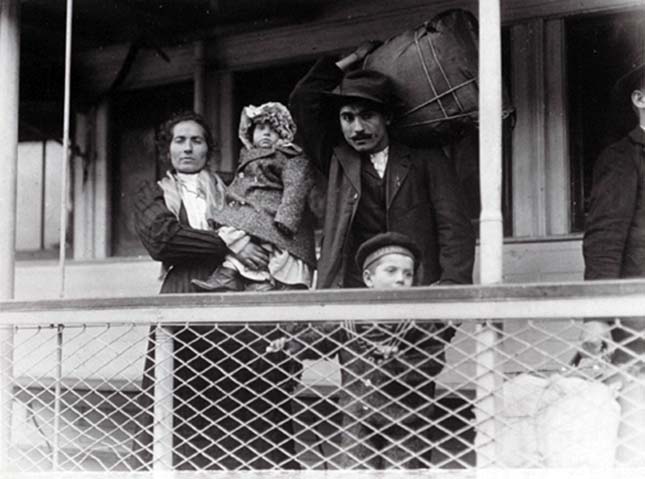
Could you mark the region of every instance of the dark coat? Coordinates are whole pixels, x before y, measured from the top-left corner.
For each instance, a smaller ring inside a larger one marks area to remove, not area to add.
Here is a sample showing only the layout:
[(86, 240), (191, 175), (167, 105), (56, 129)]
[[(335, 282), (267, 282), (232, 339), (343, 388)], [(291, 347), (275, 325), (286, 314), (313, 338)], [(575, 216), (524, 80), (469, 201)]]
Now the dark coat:
[[(645, 277), (645, 132), (637, 126), (630, 134), (610, 146), (602, 152), (595, 165), (590, 207), (586, 220), (583, 244), (583, 252), (585, 264), (585, 279), (590, 280)], [(632, 337), (631, 331), (645, 331), (645, 320), (633, 317), (620, 320), (626, 328), (615, 328), (612, 332), (613, 340), (624, 344), (624, 348), (618, 348), (614, 354), (613, 361), (619, 364), (633, 360), (634, 355), (642, 357), (645, 352), (645, 340)]]
[[(280, 465), (286, 468), (297, 468), (290, 409), (290, 396), (295, 385), (294, 375), (301, 366), (279, 352), (269, 357), (264, 353), (269, 341), (281, 335), (273, 325), (221, 325), (195, 326), (184, 324), (172, 328), (175, 357), (173, 466), (178, 469), (235, 469), (244, 464), (253, 469), (266, 469)], [(205, 280), (223, 260), (228, 250), (215, 231), (195, 229), (189, 226), (183, 203), (178, 218), (165, 206), (162, 188), (152, 183), (144, 183), (138, 192), (135, 202), (135, 225), (139, 237), (153, 259), (163, 262), (168, 271), (160, 293), (179, 293), (196, 292), (189, 280), (195, 278)], [(143, 375), (142, 392), (139, 400), (142, 412), (139, 418), (140, 429), (136, 432), (130, 464), (135, 469), (147, 469), (151, 466), (152, 452), (154, 361), (155, 330), (151, 329)]]
[[(363, 418), (375, 425), (388, 425), (398, 421), (413, 422), (423, 418), (428, 419), (434, 391), (434, 378), (443, 369), (445, 358), (444, 348), (454, 335), (455, 329), (438, 322), (417, 321), (399, 338), (395, 335), (396, 325), (391, 323), (357, 322), (352, 329), (345, 325), (341, 327), (336, 323), (315, 327), (300, 334), (299, 338), (311, 346), (301, 357), (315, 357), (318, 353), (331, 356), (337, 355), (341, 368), (341, 378), (340, 403), (344, 410), (352, 419)], [(386, 342), (398, 338), (398, 352), (379, 363), (370, 341)]]
[[(467, 284), (472, 282), (475, 240), (472, 225), (466, 213), (462, 190), (453, 166), (439, 148), (419, 150), (394, 143), (390, 145), (388, 165), (386, 171), (386, 213), (387, 229), (408, 235), (420, 246), (423, 259), (419, 269), (419, 284), (426, 285), (438, 281), (448, 283)], [(327, 94), (338, 84), (344, 73), (330, 59), (323, 59), (317, 63), (295, 88), (290, 99), (290, 107), (302, 136), (302, 143), (308, 156), (328, 178), (322, 248), (318, 266), (318, 288), (344, 287), (347, 269), (355, 254), (349, 236), (361, 194), (361, 162), (358, 153), (339, 136), (338, 117), (329, 106), (330, 100)]]
[(222, 210), (215, 210), (212, 219), (219, 224), (234, 227), (287, 251), (315, 268), (315, 252), (313, 228), (313, 218), (308, 208), (307, 198), (314, 184), (314, 178), (312, 168), (308, 160), (301, 154), (290, 149), (279, 149), (255, 148), (250, 150), (242, 149), (240, 156), (240, 163), (236, 170), (234, 179), (228, 188), (227, 202)]
[(645, 132), (638, 126), (627, 136), (607, 148), (599, 157), (594, 167), (594, 175), (589, 212), (586, 219), (583, 247), (585, 262), (585, 279), (613, 279), (645, 276)]

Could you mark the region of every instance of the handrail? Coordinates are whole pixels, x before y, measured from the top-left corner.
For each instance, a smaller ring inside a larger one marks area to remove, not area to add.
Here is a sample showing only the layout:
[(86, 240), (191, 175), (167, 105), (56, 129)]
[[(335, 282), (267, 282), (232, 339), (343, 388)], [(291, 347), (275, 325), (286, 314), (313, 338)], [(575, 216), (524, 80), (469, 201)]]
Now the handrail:
[(153, 323), (170, 324), (179, 321), (197, 323), (228, 322), (270, 322), (295, 320), (326, 321), (348, 318), (373, 321), (403, 318), (435, 319), (468, 321), (485, 318), (494, 319), (515, 318), (519, 319), (584, 317), (593, 318), (643, 315), (642, 306), (645, 302), (645, 280), (640, 280), (603, 281), (560, 283), (536, 283), (481, 286), (419, 287), (402, 290), (377, 290), (357, 289), (293, 292), (217, 294), (186, 294), (133, 297), (0, 302), (0, 325), (71, 324), (113, 323), (118, 321), (114, 315), (115, 311), (122, 311), (127, 314), (127, 323), (146, 325)]

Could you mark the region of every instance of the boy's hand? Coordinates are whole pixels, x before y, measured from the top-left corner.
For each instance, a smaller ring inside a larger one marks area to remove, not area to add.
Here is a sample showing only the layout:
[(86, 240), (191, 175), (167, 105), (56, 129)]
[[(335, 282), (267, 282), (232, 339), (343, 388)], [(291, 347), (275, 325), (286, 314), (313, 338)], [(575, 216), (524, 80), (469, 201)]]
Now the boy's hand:
[(594, 356), (598, 356), (607, 350), (611, 344), (611, 329), (610, 325), (603, 321), (594, 320), (583, 323), (582, 331), (580, 336), (581, 348), (587, 355)]
[(266, 348), (265, 352), (267, 353), (271, 353), (283, 351), (288, 341), (288, 337), (281, 337), (281, 338), (274, 340), (272, 340), (268, 346)]
[(376, 358), (377, 364), (380, 364), (388, 360), (392, 356), (396, 355), (398, 352), (398, 347), (394, 346), (376, 345), (373, 354)]
[(290, 339), (286, 337), (282, 337), (275, 340), (272, 340), (266, 348), (265, 353), (273, 353), (283, 351), (289, 354), (295, 354), (299, 352), (303, 347), (302, 343), (298, 341)]

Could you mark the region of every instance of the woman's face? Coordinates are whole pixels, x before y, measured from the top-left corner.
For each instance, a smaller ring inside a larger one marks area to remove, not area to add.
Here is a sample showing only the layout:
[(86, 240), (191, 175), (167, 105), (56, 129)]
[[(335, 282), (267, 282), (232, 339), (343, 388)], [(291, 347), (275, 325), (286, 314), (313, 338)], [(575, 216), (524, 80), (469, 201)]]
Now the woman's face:
[(208, 159), (208, 147), (202, 126), (193, 120), (178, 122), (173, 128), (173, 135), (170, 144), (170, 157), (172, 165), (177, 172), (182, 173), (197, 173), (203, 169)]

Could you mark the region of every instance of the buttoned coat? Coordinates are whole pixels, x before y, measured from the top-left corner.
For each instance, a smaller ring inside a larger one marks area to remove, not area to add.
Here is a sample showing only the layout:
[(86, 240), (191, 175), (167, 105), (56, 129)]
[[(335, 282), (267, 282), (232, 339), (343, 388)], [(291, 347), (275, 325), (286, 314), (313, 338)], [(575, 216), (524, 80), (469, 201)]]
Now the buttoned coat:
[[(423, 259), (418, 272), (418, 284), (425, 285), (439, 281), (449, 284), (471, 284), (474, 259), (474, 233), (463, 198), (463, 193), (453, 166), (440, 149), (413, 149), (398, 143), (391, 143), (386, 171), (386, 230), (406, 234), (415, 241), (421, 250)], [(328, 94), (342, 79), (343, 73), (328, 57), (318, 62), (298, 84), (290, 96), (290, 107), (302, 136), (301, 141), (309, 158), (328, 178), (321, 252), (318, 264), (318, 288), (342, 288), (345, 284), (345, 274), (355, 254), (349, 237), (361, 194), (361, 157), (339, 134), (337, 111), (330, 107), (331, 100)]]
[(313, 224), (313, 216), (309, 210), (307, 198), (314, 184), (314, 178), (312, 168), (308, 160), (299, 149), (283, 147), (265, 148), (241, 149), (240, 160), (233, 180), (227, 189), (227, 201), (223, 209), (214, 211), (212, 219), (218, 224), (235, 227), (261, 240), (272, 244), (315, 267), (315, 254)]

